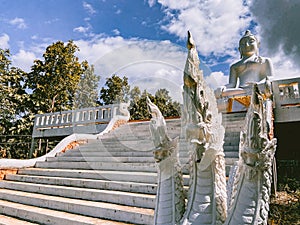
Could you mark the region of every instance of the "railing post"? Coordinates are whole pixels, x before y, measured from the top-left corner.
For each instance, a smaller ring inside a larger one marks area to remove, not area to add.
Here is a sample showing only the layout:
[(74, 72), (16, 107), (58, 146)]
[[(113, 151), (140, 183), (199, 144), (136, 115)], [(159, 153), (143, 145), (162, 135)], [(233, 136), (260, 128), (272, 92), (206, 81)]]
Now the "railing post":
[(30, 160), (33, 156), (33, 153), (36, 142), (36, 140), (33, 136), (32, 138), (31, 145), (29, 155)]

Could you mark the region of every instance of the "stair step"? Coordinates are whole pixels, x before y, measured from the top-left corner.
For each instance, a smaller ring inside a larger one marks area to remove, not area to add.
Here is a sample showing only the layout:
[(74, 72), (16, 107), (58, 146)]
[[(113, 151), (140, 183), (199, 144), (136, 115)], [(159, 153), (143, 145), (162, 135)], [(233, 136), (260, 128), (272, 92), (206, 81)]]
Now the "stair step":
[(123, 171), (135, 171), (150, 172), (154, 172), (158, 171), (154, 163), (127, 163), (105, 162), (37, 162), (35, 166), (41, 168), (51, 168), (72, 169), (87, 169), (102, 170)]
[(65, 157), (63, 156), (70, 157), (76, 157), (80, 156), (87, 157), (105, 157), (109, 156), (120, 157), (144, 157), (142, 156), (148, 157), (152, 156), (153, 158), (153, 152), (151, 151), (147, 152), (133, 151), (132, 152), (126, 151), (122, 151), (120, 148), (120, 151), (113, 152), (103, 151), (82, 151), (74, 149), (75, 150), (71, 150), (64, 152), (66, 153), (60, 153), (56, 155), (58, 156)]
[[(122, 143), (116, 142), (109, 142), (104, 145), (99, 146), (99, 145), (90, 144), (82, 145), (74, 149), (70, 150), (70, 151), (91, 152), (118, 152), (122, 151), (129, 152), (145, 152), (145, 153), (149, 152), (153, 152), (154, 147), (155, 148), (153, 144), (148, 144), (148, 147), (146, 147), (141, 143), (137, 142), (139, 141), (135, 141), (133, 142)], [(183, 150), (187, 150), (187, 142), (185, 141), (180, 140), (179, 144), (178, 145), (181, 151)]]
[(155, 208), (155, 195), (137, 193), (133, 193), (121, 191), (109, 190), (99, 190), (87, 188), (83, 188), (63, 186), (50, 185), (42, 184), (30, 183), (26, 183), (11, 181), (0, 181), (0, 188), (14, 190), (18, 190), (27, 192), (43, 194), (48, 195), (59, 196), (69, 198), (80, 199), (101, 202), (108, 202), (122, 205), (142, 207), (145, 208)]
[(111, 190), (131, 192), (139, 193), (152, 194), (156, 194), (156, 189), (157, 185), (153, 183), (143, 183), (123, 181), (100, 180), (84, 179), (75, 178), (59, 177), (40, 176), (22, 175), (16, 175), (10, 174), (6, 176), (6, 180), (30, 183), (47, 184), (51, 185), (55, 185), (75, 187), (80, 187), (91, 188), (101, 190)]
[(157, 180), (157, 173), (155, 172), (152, 173), (136, 171), (116, 171), (94, 170), (85, 170), (67, 169), (63, 169), (31, 168), (26, 169), (20, 169), (17, 174), (24, 175), (32, 175), (41, 176), (60, 177), (75, 178), (90, 179), (102, 180), (115, 181), (133, 181), (139, 183), (149, 183), (156, 184)]
[(45, 207), (51, 209), (77, 214), (105, 219), (138, 224), (152, 224), (153, 220), (154, 210), (128, 206), (124, 206), (110, 203), (98, 202), (83, 200), (60, 197), (19, 191), (4, 189), (0, 189), (0, 199), (8, 201), (17, 202), (23, 204), (29, 204), (38, 207)]
[[(69, 224), (76, 225), (129, 225), (129, 223), (123, 223), (115, 221), (112, 221), (95, 218), (80, 215), (54, 210), (38, 207), (28, 205), (2, 200), (0, 200), (0, 212), (8, 216), (15, 217), (25, 220), (19, 224), (25, 225), (36, 224), (34, 223), (49, 225), (71, 225)], [(7, 225), (17, 225), (17, 223), (7, 223)], [(32, 221), (32, 223), (26, 222), (28, 221)], [(2, 221), (2, 217), (0, 223), (0, 225)]]
[(153, 156), (151, 157), (111, 157), (113, 156), (107, 157), (92, 157), (89, 156), (85, 157), (48, 157), (46, 160), (46, 161), (51, 162), (116, 162), (123, 163), (121, 162), (128, 163), (138, 163), (136, 162), (143, 163), (154, 163), (155, 161)]
[(0, 213), (0, 225), (39, 225), (36, 223), (29, 222), (22, 220), (20, 220), (16, 218), (7, 216), (5, 215), (1, 215)]
[(226, 153), (227, 152), (239, 152), (239, 145), (234, 145), (236, 146), (226, 146), (222, 147), (224, 148), (225, 155)]
[[(152, 151), (143, 152), (141, 151), (130, 151), (132, 152), (127, 151), (123, 151), (121, 150), (113, 152), (111, 151), (109, 152), (105, 151), (99, 152), (101, 151), (81, 151), (77, 150), (73, 149), (75, 150), (71, 150), (64, 152), (66, 153), (60, 153), (56, 155), (59, 157), (105, 157), (152, 157), (154, 160), (154, 155)], [(180, 151), (179, 153), (180, 157), (188, 157), (188, 152), (187, 150), (185, 151)]]
[(226, 160), (226, 166), (230, 166), (229, 167), (235, 163), (235, 162), (239, 160), (239, 158), (237, 157), (230, 157), (232, 158), (228, 158), (224, 159)]
[(225, 139), (228, 138), (240, 138), (240, 131), (228, 132), (227, 130), (225, 133)]
[(228, 158), (239, 158), (239, 151), (227, 151), (229, 152), (224, 152), (225, 154), (225, 160)]
[[(146, 184), (152, 184), (157, 185), (157, 173), (130, 171), (117, 171), (83, 170), (51, 169), (33, 168), (29, 168), (27, 169), (21, 169), (18, 171), (18, 175), (46, 176), (53, 177), (70, 178), (91, 179), (111, 181), (116, 181), (123, 182), (121, 181), (129, 182), (133, 182), (137, 184), (137, 185), (141, 183), (141, 185)], [(188, 185), (189, 179), (189, 175), (184, 174), (183, 176), (185, 185)], [(183, 171), (188, 171), (188, 168), (184, 168)]]

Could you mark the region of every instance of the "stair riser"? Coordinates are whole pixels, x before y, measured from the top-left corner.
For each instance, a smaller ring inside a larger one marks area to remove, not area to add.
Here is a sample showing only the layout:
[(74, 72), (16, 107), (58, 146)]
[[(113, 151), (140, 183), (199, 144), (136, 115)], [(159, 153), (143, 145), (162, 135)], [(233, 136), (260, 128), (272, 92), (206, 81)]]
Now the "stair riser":
[(60, 153), (56, 155), (58, 156), (67, 157), (77, 157), (81, 156), (86, 157), (111, 157), (109, 156), (118, 157), (153, 157), (153, 153), (151, 152), (129, 152), (125, 151), (115, 152), (107, 152), (93, 151), (85, 152), (77, 150), (71, 150), (64, 153)]
[[(141, 185), (147, 184), (151, 184), (156, 185), (157, 181), (157, 174), (155, 173), (150, 173), (152, 174), (147, 173), (139, 175), (137, 174), (123, 173), (125, 174), (118, 174), (106, 173), (102, 171), (98, 173), (73, 172), (67, 171), (37, 170), (27, 169), (23, 170), (19, 170), (18, 175), (25, 175), (42, 176), (57, 177), (61, 177), (62, 179), (66, 177), (71, 178), (92, 179), (99, 180), (114, 181), (123, 182), (121, 181), (127, 182), (142, 183)], [(184, 178), (184, 185), (188, 185), (189, 183), (189, 179), (186, 175)], [(187, 174), (188, 171), (188, 166), (187, 163), (183, 169)]]
[(100, 180), (86, 180), (80, 179), (64, 178), (60, 178), (32, 176), (12, 175), (7, 175), (6, 180), (22, 182), (33, 183), (43, 184), (50, 185), (57, 185), (61, 186), (78, 187), (91, 188), (101, 190), (111, 190), (131, 192), (137, 193), (154, 194), (156, 193), (156, 184), (133, 183), (133, 182), (128, 183), (124, 182), (120, 182)]
[(239, 150), (239, 146), (237, 145), (235, 146), (224, 146), (224, 150), (225, 154), (227, 152), (237, 152), (238, 154)]
[(150, 144), (146, 146), (147, 145), (140, 145), (137, 143), (131, 144), (129, 143), (125, 145), (126, 144), (115, 143), (117, 144), (102, 145), (101, 147), (99, 146), (90, 146), (80, 147), (78, 150), (82, 152), (90, 152), (88, 151), (96, 152), (94, 151), (102, 152), (127, 151), (136, 152), (134, 151), (148, 152), (152, 152), (154, 148), (155, 147), (151, 144), (150, 146)]
[[(23, 220), (20, 220), (14, 217), (7, 216), (0, 214), (0, 225), (38, 225), (40, 224), (28, 222)], [(1, 206), (0, 208), (0, 213), (1, 211)]]
[(35, 167), (42, 168), (64, 169), (75, 169), (92, 170), (100, 170), (121, 171), (131, 171), (150, 172), (155, 172), (157, 171), (156, 167), (154, 163), (124, 163), (102, 162), (37, 162)]
[(28, 204), (39, 207), (46, 207), (52, 209), (64, 211), (68, 211), (68, 212), (82, 215), (89, 216), (106, 219), (126, 222), (140, 224), (153, 224), (153, 216), (126, 211), (116, 210), (118, 209), (113, 210), (108, 208), (103, 208), (92, 206), (83, 205), (71, 203), (62, 202), (50, 199), (45, 200), (45, 199), (34, 198), (30, 196), (13, 195), (9, 193), (4, 194), (6, 195), (1, 194), (1, 199), (20, 203), (24, 204)]
[[(124, 163), (155, 163), (154, 157), (83, 157), (77, 156), (79, 157), (48, 157), (46, 161), (49, 162), (105, 162)], [(184, 158), (183, 157), (179, 160), (183, 163), (187, 163), (188, 161), (188, 157)]]
[[(67, 218), (61, 218), (49, 215), (45, 215), (41, 213), (35, 212), (33, 212), (29, 210), (20, 209), (12, 207), (10, 207), (6, 205), (0, 205), (0, 212), (6, 215), (18, 218), (25, 220), (32, 221), (40, 224), (51, 225), (71, 225), (69, 224), (76, 225), (94, 225), (91, 223), (77, 222), (73, 220), (71, 220)], [(13, 225), (15, 224), (11, 224), (9, 225)]]
[(153, 163), (155, 162), (153, 157), (49, 157), (45, 160), (48, 162), (118, 162), (123, 163), (121, 162), (128, 163), (135, 163), (139, 162), (140, 163)]
[[(101, 138), (101, 141), (104, 143), (119, 141), (119, 140), (126, 141), (139, 141), (152, 142), (152, 139), (151, 134), (149, 131), (143, 132), (145, 131), (138, 131), (138, 130), (133, 133), (130, 132), (126, 133), (122, 133), (114, 135), (108, 136)], [(173, 130), (175, 131), (168, 132), (169, 137), (174, 138), (180, 135), (181, 131), (179, 130)]]
[[(82, 152), (74, 150), (70, 150), (72, 151), (68, 151), (65, 153), (58, 154), (57, 156), (66, 157), (141, 157), (150, 157), (154, 159), (154, 155), (153, 152), (91, 152), (93, 151), (87, 152)], [(182, 151), (178, 153), (180, 157), (189, 157), (189, 153), (186, 151)]]
[(57, 196), (94, 201), (109, 202), (117, 204), (132, 206), (147, 208), (153, 208), (154, 210), (155, 204), (155, 200), (154, 196), (144, 197), (123, 194), (120, 192), (116, 193), (105, 191), (90, 190), (86, 190), (82, 188), (73, 188), (53, 186), (49, 185), (33, 184), (28, 184), (12, 182), (0, 181), (0, 188), (3, 188), (13, 190), (18, 190), (27, 192), (44, 194), (49, 195)]
[(237, 151), (227, 151), (229, 152), (225, 152), (225, 160), (226, 162), (224, 163), (228, 164), (227, 161), (228, 158), (235, 158), (237, 161), (239, 157), (239, 152)]
[(115, 181), (138, 182), (145, 183), (156, 184), (157, 180), (157, 175), (156, 173), (150, 174), (145, 174), (137, 175), (139, 174), (121, 173), (113, 173), (102, 171), (93, 171), (93, 173), (88, 173), (88, 171), (84, 172), (69, 171), (41, 170), (34, 170), (28, 169), (30, 170), (19, 170), (17, 174), (24, 175), (49, 176), (50, 177), (63, 177), (74, 178), (91, 179), (100, 180)]

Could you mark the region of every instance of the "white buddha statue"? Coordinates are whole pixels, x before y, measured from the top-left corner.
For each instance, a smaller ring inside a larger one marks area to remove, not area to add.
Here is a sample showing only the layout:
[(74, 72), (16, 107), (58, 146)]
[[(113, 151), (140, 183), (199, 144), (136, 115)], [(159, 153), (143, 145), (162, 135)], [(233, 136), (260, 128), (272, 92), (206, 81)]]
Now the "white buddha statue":
[(263, 83), (267, 77), (273, 77), (273, 68), (271, 60), (267, 58), (259, 56), (259, 42), (256, 36), (254, 36), (248, 29), (244, 35), (239, 42), (239, 49), (241, 57), (241, 60), (233, 64), (230, 68), (229, 83), (221, 87), (216, 90), (216, 96), (218, 97), (239, 94), (244, 93), (243, 88), (244, 89), (253, 83)]

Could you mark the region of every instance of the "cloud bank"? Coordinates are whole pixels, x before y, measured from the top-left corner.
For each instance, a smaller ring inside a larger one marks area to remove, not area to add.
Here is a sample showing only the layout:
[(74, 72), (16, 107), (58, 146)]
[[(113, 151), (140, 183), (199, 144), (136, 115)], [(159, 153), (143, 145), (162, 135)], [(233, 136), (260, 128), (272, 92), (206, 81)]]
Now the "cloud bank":
[(0, 36), (0, 48), (5, 49), (9, 49), (10, 45), (9, 44), (9, 39), (10, 39), (9, 35), (5, 34), (2, 34), (2, 36)]
[(299, 40), (300, 32), (299, 26), (300, 16), (300, 2), (297, 0), (264, 0), (266, 1), (253, 0), (250, 5), (250, 9), (253, 16), (258, 25), (257, 30), (261, 40), (261, 48), (262, 52), (270, 56), (274, 63), (276, 78), (281, 78), (299, 76), (300, 72), (300, 67), (299, 63), (300, 57), (300, 44)]
[(176, 101), (181, 101), (182, 96), (181, 91), (183, 71), (187, 53), (186, 49), (173, 44), (168, 41), (153, 41), (138, 39), (125, 39), (119, 36), (117, 37), (98, 37), (91, 42), (87, 42), (82, 40), (75, 42), (79, 47), (81, 51), (77, 53), (80, 59), (86, 59), (95, 66), (95, 73), (101, 77), (101, 86), (103, 86), (107, 78), (114, 74), (116, 74), (121, 77), (125, 76), (129, 78), (129, 82), (132, 87), (139, 86), (142, 92), (145, 88), (149, 92), (154, 94), (155, 91), (160, 88), (165, 88), (169, 90), (171, 95)]
[(164, 11), (166, 15), (166, 22), (162, 26), (162, 28), (172, 34), (176, 35), (182, 39), (186, 37), (187, 30), (190, 30), (195, 38), (200, 54), (207, 56), (212, 54), (216, 56), (233, 55), (237, 54), (235, 50), (240, 36), (250, 24), (251, 19), (249, 15), (249, 11), (247, 6), (243, 4), (243, 1), (230, 0), (224, 1), (206, 1), (202, 0), (196, 1), (190, 1), (180, 0), (176, 1), (168, 0), (159, 0), (158, 2), (164, 7)]

